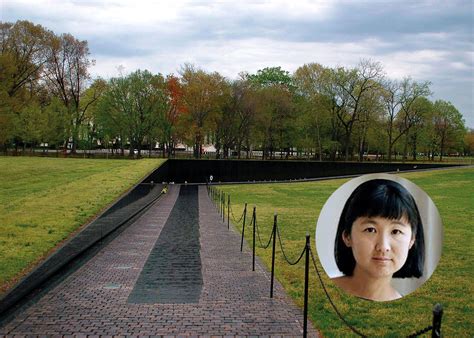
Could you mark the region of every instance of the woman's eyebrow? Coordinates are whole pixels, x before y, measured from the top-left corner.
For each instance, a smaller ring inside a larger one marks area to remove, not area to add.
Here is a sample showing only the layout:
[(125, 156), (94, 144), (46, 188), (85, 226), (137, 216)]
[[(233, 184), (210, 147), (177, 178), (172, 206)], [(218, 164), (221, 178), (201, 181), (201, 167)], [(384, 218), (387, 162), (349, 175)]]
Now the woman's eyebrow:
[(410, 227), (410, 224), (406, 222), (403, 222), (399, 220), (394, 220), (393, 219), (392, 224), (399, 225), (403, 226)]

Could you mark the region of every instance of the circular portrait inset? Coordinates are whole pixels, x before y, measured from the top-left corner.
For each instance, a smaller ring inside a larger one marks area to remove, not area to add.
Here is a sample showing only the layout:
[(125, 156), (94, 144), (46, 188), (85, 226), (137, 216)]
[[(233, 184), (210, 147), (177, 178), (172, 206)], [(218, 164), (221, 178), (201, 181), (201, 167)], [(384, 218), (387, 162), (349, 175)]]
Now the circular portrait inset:
[(358, 177), (344, 184), (335, 191), (326, 202), (321, 211), (317, 223), (315, 240), (320, 261), (327, 274), (338, 287), (357, 297), (377, 301), (388, 301), (398, 299), (412, 292), (429, 279), (438, 264), (442, 250), (443, 232), (441, 219), (436, 207), (428, 195), (409, 180), (391, 174), (371, 174)]

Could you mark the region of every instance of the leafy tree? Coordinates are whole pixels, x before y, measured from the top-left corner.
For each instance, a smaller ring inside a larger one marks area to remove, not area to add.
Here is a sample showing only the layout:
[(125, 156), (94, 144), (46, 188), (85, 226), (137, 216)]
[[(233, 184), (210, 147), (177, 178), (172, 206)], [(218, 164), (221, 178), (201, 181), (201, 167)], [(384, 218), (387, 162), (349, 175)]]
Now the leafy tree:
[(98, 103), (98, 108), (94, 117), (94, 119), (99, 127), (99, 132), (106, 140), (113, 140), (114, 146), (120, 148), (122, 157), (124, 154), (124, 149), (127, 136), (128, 126), (129, 125), (127, 117), (131, 114), (131, 110), (129, 89), (130, 85), (128, 80), (124, 76), (116, 78), (111, 78), (108, 82), (104, 93)]
[(15, 116), (14, 122), (16, 131), (15, 136), (23, 141), (23, 146), (24, 152), (27, 143), (31, 145), (31, 151), (33, 151), (33, 146), (41, 140), (41, 132), (45, 127), (45, 121), (42, 117), (41, 107), (35, 102), (25, 107), (17, 114)]
[(422, 140), (426, 133), (426, 128), (428, 124), (428, 120), (432, 114), (433, 106), (431, 102), (425, 97), (418, 97), (413, 103), (411, 107), (411, 128), (409, 128), (405, 134), (405, 147), (404, 152), (407, 153), (407, 147), (411, 148), (412, 160), (416, 161), (419, 150), (418, 146)]
[(227, 85), (225, 78), (218, 73), (208, 73), (189, 64), (185, 64), (180, 71), (181, 81), (184, 91), (183, 100), (185, 109), (188, 112), (184, 121), (190, 132), (188, 135), (191, 139), (194, 149), (194, 156), (201, 159), (202, 153), (202, 148), (204, 137), (210, 130), (216, 114), (220, 113), (225, 93), (225, 89)]
[(463, 150), (464, 156), (474, 156), (474, 129), (471, 129), (467, 131), (464, 137), (463, 144)]
[(60, 145), (64, 142), (64, 139), (70, 135), (69, 127), (70, 127), (65, 108), (61, 101), (56, 97), (52, 97), (48, 103), (43, 109), (44, 127), (41, 134), (41, 142), (47, 143), (50, 145), (54, 145), (57, 151)]
[(265, 87), (279, 85), (289, 88), (293, 88), (292, 78), (289, 72), (284, 70), (279, 66), (277, 67), (267, 67), (263, 69), (258, 70), (256, 74), (250, 74), (246, 77), (249, 81), (261, 87)]
[(259, 99), (258, 93), (255, 87), (247, 80), (245, 75), (241, 73), (241, 77), (232, 84), (232, 91), (236, 120), (236, 139), (235, 139), (238, 157), (240, 159), (242, 148), (245, 147), (247, 154), (246, 158), (249, 158), (252, 145), (252, 136), (254, 133), (257, 110), (257, 106)]
[(321, 162), (324, 150), (330, 142), (331, 114), (332, 103), (327, 91), (327, 81), (328, 69), (316, 63), (311, 63), (298, 68), (293, 76), (293, 80), (297, 89), (297, 93), (299, 98), (298, 102), (299, 116), (299, 124), (298, 129), (304, 132), (303, 138), (307, 140), (306, 145), (310, 148), (316, 148), (319, 159)]
[(125, 77), (113, 78), (109, 82), (106, 90), (99, 104), (100, 112), (98, 118), (101, 123), (112, 126), (108, 131), (114, 137), (121, 142), (122, 150), (124, 140), (128, 138), (130, 149), (130, 156), (133, 156), (135, 148), (137, 149), (139, 158), (141, 155), (142, 145), (147, 136), (150, 145), (153, 139), (153, 132), (162, 120), (169, 109), (169, 104), (165, 80), (161, 74), (155, 75), (146, 70), (144, 71), (138, 70)]
[(294, 113), (294, 86), (289, 72), (282, 70), (281, 67), (273, 67), (260, 70), (255, 74), (246, 75), (246, 78), (253, 86), (259, 97), (257, 108), (255, 131), (256, 139), (262, 146), (262, 158), (269, 156), (273, 159), (275, 150), (279, 148), (281, 155), (285, 150), (287, 158), (294, 142), (294, 128), (295, 124)]
[(15, 130), (15, 123), (18, 122), (19, 116), (15, 116), (23, 112), (24, 115), (30, 103), (31, 99), (35, 97), (38, 87), (37, 83), (41, 76), (43, 67), (47, 59), (46, 53), (47, 43), (53, 34), (41, 26), (27, 21), (18, 21), (15, 23), (0, 23), (0, 137), (0, 143), (3, 144), (6, 151), (6, 142), (14, 136)]
[(214, 143), (216, 150), (216, 158), (220, 158), (220, 154), (221, 148), (223, 157), (227, 158), (230, 150), (236, 145), (239, 119), (238, 110), (239, 101), (238, 92), (234, 89), (236, 89), (235, 85), (227, 82), (227, 86), (222, 88), (224, 89), (221, 102), (221, 107), (219, 113), (215, 115), (214, 126)]
[(10, 23), (0, 23), (0, 45), (1, 51), (0, 62), (0, 66), (2, 70), (2, 89), (6, 90), (9, 96), (12, 97), (19, 91), (27, 85), (36, 82), (41, 76), (42, 69), (47, 60), (47, 45), (53, 34), (40, 25), (35, 25), (28, 21), (18, 21), (14, 24)]
[(183, 102), (184, 90), (178, 78), (172, 75), (170, 75), (166, 78), (165, 89), (168, 102), (167, 103), (168, 109), (159, 121), (159, 125), (157, 126), (163, 148), (163, 157), (165, 157), (167, 152), (168, 157), (172, 157), (173, 150), (180, 134), (179, 126), (179, 122), (187, 112)]
[(460, 148), (455, 145), (461, 145), (466, 132), (463, 118), (461, 113), (449, 102), (442, 100), (437, 100), (434, 104), (434, 129), (439, 141), (439, 160), (442, 161), (443, 155), (446, 154), (447, 150), (451, 148)]

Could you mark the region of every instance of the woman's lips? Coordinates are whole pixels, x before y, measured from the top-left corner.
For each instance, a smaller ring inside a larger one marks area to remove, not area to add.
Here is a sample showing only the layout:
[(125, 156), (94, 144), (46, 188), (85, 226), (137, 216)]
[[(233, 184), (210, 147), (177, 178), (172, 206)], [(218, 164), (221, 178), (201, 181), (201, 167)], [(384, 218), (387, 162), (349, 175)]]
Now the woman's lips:
[(386, 262), (391, 261), (391, 259), (386, 257), (373, 257), (372, 259), (378, 262)]

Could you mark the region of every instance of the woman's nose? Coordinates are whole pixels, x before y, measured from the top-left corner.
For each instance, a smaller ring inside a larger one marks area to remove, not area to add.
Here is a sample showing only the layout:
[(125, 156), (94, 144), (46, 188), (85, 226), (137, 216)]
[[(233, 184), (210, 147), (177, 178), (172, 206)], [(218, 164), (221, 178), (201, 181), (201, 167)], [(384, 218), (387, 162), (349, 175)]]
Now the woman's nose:
[(390, 250), (390, 240), (389, 236), (382, 233), (377, 236), (376, 243), (376, 250), (383, 252), (386, 252)]

